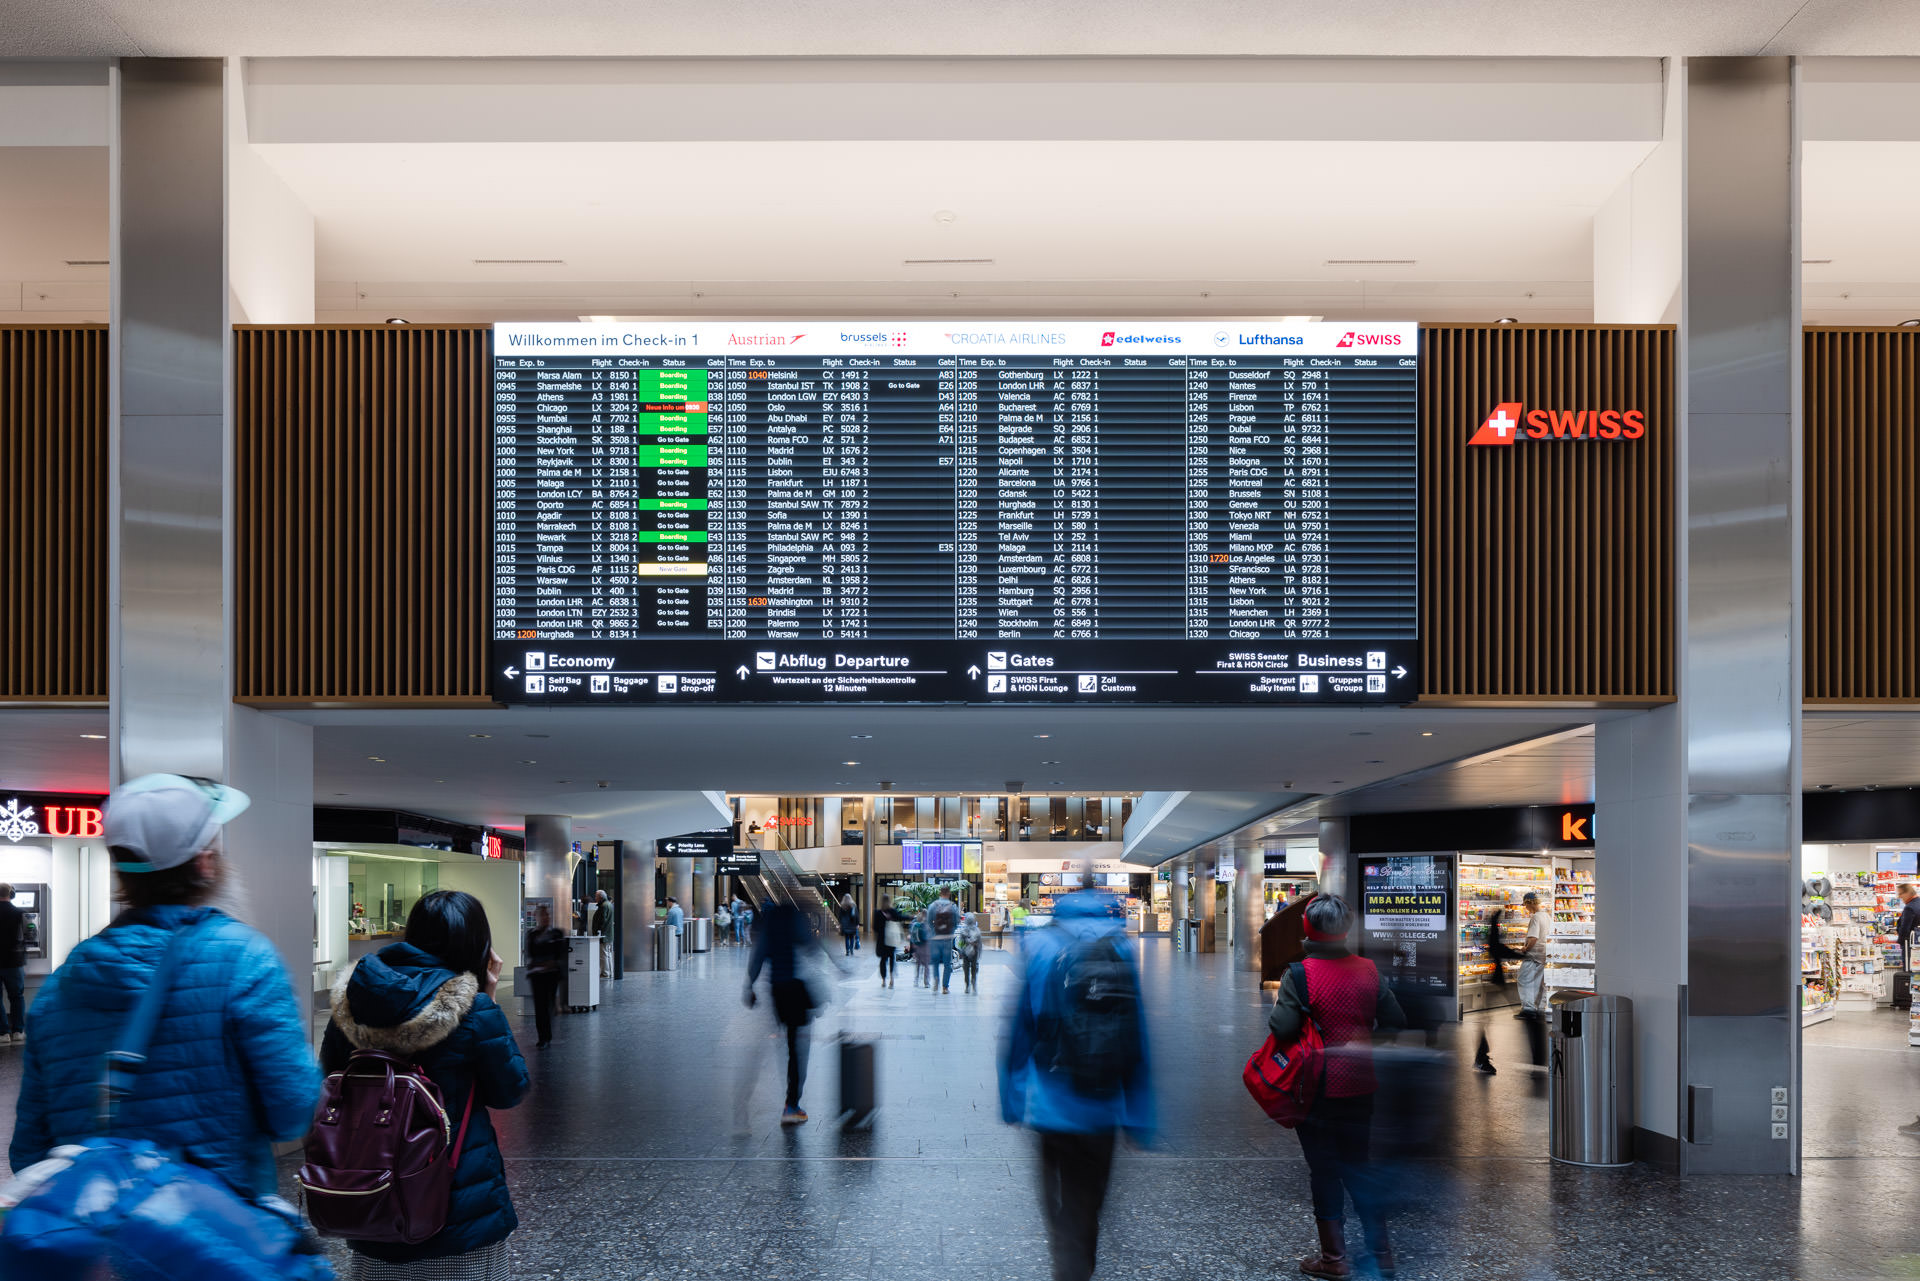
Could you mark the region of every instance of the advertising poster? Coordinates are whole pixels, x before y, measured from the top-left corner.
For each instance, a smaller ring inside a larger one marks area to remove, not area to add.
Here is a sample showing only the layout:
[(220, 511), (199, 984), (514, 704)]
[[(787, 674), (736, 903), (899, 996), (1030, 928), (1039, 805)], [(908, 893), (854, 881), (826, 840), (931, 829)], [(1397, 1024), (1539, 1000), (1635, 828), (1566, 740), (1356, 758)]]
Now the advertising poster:
[(1398, 997), (1453, 999), (1457, 989), (1457, 941), (1454, 927), (1454, 861), (1445, 855), (1407, 855), (1360, 859), (1361, 953), (1380, 967)]

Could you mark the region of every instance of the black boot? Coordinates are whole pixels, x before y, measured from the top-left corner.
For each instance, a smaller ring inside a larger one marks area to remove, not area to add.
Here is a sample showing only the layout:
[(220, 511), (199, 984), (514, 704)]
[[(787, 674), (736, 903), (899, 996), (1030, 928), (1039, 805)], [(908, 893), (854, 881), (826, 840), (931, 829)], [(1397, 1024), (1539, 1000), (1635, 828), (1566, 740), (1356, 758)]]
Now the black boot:
[(1346, 1253), (1343, 1222), (1339, 1220), (1316, 1219), (1320, 1248), (1319, 1254), (1302, 1260), (1299, 1266), (1302, 1273), (1309, 1276), (1341, 1281), (1352, 1276), (1351, 1262)]

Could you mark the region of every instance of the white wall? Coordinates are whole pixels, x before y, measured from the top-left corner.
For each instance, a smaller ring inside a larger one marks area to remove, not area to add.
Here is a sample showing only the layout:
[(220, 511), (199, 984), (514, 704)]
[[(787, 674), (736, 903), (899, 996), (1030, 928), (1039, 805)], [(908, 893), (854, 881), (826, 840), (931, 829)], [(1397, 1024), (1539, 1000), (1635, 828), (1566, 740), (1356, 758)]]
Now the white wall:
[(313, 323), (314, 317), (314, 216), (248, 141), (240, 58), (227, 59), (227, 241), (231, 318), (234, 323), (271, 324)]
[(443, 860), (438, 866), (439, 888), (464, 891), (480, 899), (485, 908), (493, 934), (493, 947), (503, 957), (503, 983), (521, 963), (521, 942), (519, 925), (521, 916), (521, 863), (509, 860), (493, 860), (467, 857)]
[(1682, 259), (1682, 113), (1685, 101), (1670, 73), (1664, 110), (1664, 139), (1595, 214), (1593, 239), (1595, 324), (1678, 324)]

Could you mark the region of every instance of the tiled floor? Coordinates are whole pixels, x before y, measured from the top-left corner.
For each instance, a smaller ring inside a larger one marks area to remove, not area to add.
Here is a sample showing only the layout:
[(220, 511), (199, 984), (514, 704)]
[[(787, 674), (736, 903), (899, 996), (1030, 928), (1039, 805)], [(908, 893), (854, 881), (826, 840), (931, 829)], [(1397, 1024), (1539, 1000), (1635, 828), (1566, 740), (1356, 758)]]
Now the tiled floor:
[[(879, 990), (864, 950), (819, 1022), (806, 1102), (815, 1119), (795, 1131), (777, 1126), (783, 1066), (768, 1010), (741, 1007), (742, 954), (722, 949), (670, 974), (638, 974), (612, 986), (601, 1011), (561, 1019), (554, 1049), (533, 1056), (535, 1091), (523, 1106), (498, 1118), (522, 1225), (510, 1243), (515, 1276), (583, 1281), (618, 1278), (819, 1277), (847, 1281), (926, 1275), (1041, 1281), (1048, 1275), (1029, 1137), (999, 1123), (993, 1062), (1011, 984), (1010, 955), (987, 954), (982, 996), (932, 996), (909, 985)], [(1499, 1014), (1487, 1020), (1500, 1075), (1448, 1074), (1459, 1132), (1442, 1159), (1413, 1164), (1398, 1184), (1411, 1208), (1400, 1220), (1401, 1276), (1572, 1281), (1589, 1278), (1873, 1278), (1920, 1275), (1920, 1232), (1914, 1225), (1920, 1143), (1892, 1131), (1920, 1109), (1920, 1053), (1900, 1045), (1904, 1019), (1862, 1014), (1807, 1033), (1807, 1171), (1803, 1178), (1674, 1179), (1644, 1170), (1585, 1172), (1545, 1161), (1544, 1080), (1527, 1069), (1519, 1024)], [(1177, 955), (1155, 940), (1145, 944), (1145, 980), (1165, 1127), (1155, 1149), (1123, 1155), (1117, 1169), (1102, 1242), (1101, 1278), (1247, 1278), (1291, 1275), (1313, 1237), (1297, 1141), (1259, 1116), (1238, 1085), (1239, 1065), (1264, 1033), (1264, 1003), (1251, 977), (1230, 972), (1225, 956)], [(832, 1121), (838, 1060), (831, 1040), (843, 1030), (878, 1041), (882, 1109), (870, 1131), (846, 1131)], [(0, 1047), (0, 1123), (9, 1123), (18, 1056)]]

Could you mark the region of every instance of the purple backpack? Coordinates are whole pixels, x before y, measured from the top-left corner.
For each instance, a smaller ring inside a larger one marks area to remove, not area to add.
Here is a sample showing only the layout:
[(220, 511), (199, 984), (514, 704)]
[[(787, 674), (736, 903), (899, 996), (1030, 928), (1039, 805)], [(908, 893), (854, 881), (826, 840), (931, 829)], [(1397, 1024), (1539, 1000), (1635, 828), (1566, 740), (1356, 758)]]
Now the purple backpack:
[(454, 1172), (460, 1159), (477, 1085), (469, 1094), (456, 1138), (440, 1091), (417, 1065), (381, 1052), (360, 1049), (351, 1056), (344, 1070), (327, 1076), (314, 1126), (305, 1143), (306, 1160), (298, 1174), (308, 1216), (318, 1233), (350, 1240), (418, 1244), (439, 1233), (446, 1225)]

